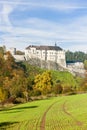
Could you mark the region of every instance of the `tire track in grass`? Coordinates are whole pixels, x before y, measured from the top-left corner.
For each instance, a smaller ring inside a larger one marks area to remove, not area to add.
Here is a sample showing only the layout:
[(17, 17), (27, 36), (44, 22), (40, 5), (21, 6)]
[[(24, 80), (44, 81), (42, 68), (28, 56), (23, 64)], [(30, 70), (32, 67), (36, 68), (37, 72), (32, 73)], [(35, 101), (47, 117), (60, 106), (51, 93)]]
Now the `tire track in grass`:
[(72, 118), (75, 122), (77, 126), (81, 127), (83, 124), (84, 123), (78, 120), (67, 110), (67, 107), (66, 102), (67, 102), (66, 100), (63, 104), (62, 108), (64, 113)]
[(45, 128), (46, 116), (48, 112), (52, 107), (52, 106), (58, 102), (57, 100), (56, 102), (55, 102), (48, 107), (48, 108), (44, 113), (42, 117), (42, 119), (40, 125), (40, 130), (45, 130)]

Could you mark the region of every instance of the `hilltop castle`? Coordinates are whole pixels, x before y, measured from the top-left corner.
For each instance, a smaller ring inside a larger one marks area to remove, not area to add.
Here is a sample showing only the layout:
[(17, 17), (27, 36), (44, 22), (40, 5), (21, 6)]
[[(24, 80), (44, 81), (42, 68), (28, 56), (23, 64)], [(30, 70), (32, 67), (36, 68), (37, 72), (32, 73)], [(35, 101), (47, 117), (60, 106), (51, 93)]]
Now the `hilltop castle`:
[(37, 60), (37, 58), (43, 61), (50, 61), (55, 62), (64, 67), (66, 67), (66, 66), (65, 51), (61, 48), (55, 45), (56, 46), (36, 46), (32, 45), (28, 46), (25, 50), (25, 56), (26, 60), (33, 59), (31, 58), (36, 58)]
[[(15, 61), (19, 62), (20, 61), (25, 61), (25, 60), (29, 62), (32, 66), (32, 63), (42, 68), (52, 69), (56, 70), (60, 69), (58, 70), (62, 70), (64, 69), (74, 74), (80, 73), (78, 74), (84, 75), (85, 73), (84, 64), (81, 62), (76, 62), (72, 64), (73, 63), (67, 63), (66, 65), (65, 51), (61, 48), (55, 45), (56, 46), (37, 46), (31, 45), (26, 48), (25, 49), (25, 54), (19, 55), (15, 52), (17, 52), (16, 49), (17, 48), (10, 48), (8, 51), (10, 51), (10, 52), (14, 58), (15, 60)], [(4, 52), (6, 52), (7, 51), (6, 48), (4, 45), (2, 48), (1, 46), (1, 50), (3, 47)]]
[[(66, 66), (65, 51), (61, 48), (60, 47), (55, 45), (56, 46), (39, 46), (31, 45), (26, 48), (25, 49), (25, 54), (24, 55), (20, 55), (16, 54), (16, 48), (9, 48), (8, 52), (9, 50), (10, 52), (17, 62), (18, 61), (22, 61), (26, 60), (27, 61), (31, 59), (39, 59), (39, 60), (48, 62), (51, 61), (57, 63), (62, 67), (66, 67)], [(5, 51), (7, 51), (6, 48), (5, 46)]]

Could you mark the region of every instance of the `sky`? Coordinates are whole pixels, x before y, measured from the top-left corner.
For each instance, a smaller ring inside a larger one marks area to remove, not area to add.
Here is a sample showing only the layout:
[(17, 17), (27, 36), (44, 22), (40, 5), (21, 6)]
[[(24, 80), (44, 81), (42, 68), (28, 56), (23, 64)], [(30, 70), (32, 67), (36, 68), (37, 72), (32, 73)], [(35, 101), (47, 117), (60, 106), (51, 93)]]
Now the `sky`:
[(54, 46), (56, 42), (56, 44), (61, 47), (65, 50), (76, 51), (82, 51), (87, 52), (87, 0), (0, 0), (0, 46), (4, 45), (8, 48), (12, 47), (16, 47), (17, 49), (24, 50), (27, 46), (32, 45), (50, 45)]

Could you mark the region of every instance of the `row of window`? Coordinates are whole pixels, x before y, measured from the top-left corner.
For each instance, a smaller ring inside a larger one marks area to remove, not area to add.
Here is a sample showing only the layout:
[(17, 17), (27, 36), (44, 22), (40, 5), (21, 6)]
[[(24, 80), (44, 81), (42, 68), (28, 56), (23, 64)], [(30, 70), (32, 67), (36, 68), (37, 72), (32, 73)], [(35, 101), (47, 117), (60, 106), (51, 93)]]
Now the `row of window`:
[[(31, 50), (33, 51), (29, 50), (28, 49), (28, 53), (30, 53), (37, 54), (35, 53), (40, 54), (41, 54), (41, 51), (37, 51), (36, 53), (36, 50)], [(59, 52), (47, 52), (43, 51), (42, 54), (48, 54), (53, 55), (54, 54), (58, 54)], [(63, 52), (60, 52), (61, 53), (63, 54)]]

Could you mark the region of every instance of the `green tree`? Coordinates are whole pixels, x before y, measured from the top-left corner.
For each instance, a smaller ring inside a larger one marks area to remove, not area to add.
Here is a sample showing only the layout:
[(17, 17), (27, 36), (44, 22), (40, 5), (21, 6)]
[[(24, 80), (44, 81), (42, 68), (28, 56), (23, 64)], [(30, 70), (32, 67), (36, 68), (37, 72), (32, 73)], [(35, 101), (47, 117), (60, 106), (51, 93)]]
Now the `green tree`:
[(84, 61), (84, 66), (87, 71), (87, 60)]
[(68, 51), (66, 53), (66, 59), (67, 63), (69, 61), (76, 62), (74, 61), (79, 61), (84, 62), (84, 60), (87, 60), (87, 54), (83, 52), (79, 51), (74, 52)]

